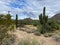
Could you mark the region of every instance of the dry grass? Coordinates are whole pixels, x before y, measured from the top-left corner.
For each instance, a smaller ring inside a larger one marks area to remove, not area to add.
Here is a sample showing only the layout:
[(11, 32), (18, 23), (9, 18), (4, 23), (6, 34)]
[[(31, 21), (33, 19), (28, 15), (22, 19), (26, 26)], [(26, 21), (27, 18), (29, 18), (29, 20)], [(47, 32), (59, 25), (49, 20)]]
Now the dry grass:
[[(38, 41), (40, 45), (60, 45), (60, 42), (56, 41), (55, 41), (54, 37), (44, 37), (43, 35), (39, 36), (37, 36), (32, 33), (28, 33), (25, 31), (20, 31), (20, 29), (16, 29), (18, 30), (15, 30), (15, 32), (10, 33), (13, 34), (16, 36), (16, 42), (12, 45), (19, 45), (17, 44), (21, 41), (20, 40), (26, 41), (23, 39), (28, 39), (29, 37), (30, 40), (34, 39)], [(25, 30), (26, 30), (26, 29), (25, 28)], [(23, 43), (23, 42), (22, 41), (22, 43)]]
[(40, 44), (41, 45), (60, 45), (60, 42), (57, 42), (53, 39), (55, 38), (49, 37), (44, 37), (43, 35), (39, 36), (37, 36), (32, 33), (27, 33), (23, 31), (16, 30), (13, 34), (15, 34), (16, 38), (16, 41), (14, 45), (17, 45), (19, 43), (20, 39), (24, 39), (29, 38), (30, 40), (34, 39), (37, 40)]

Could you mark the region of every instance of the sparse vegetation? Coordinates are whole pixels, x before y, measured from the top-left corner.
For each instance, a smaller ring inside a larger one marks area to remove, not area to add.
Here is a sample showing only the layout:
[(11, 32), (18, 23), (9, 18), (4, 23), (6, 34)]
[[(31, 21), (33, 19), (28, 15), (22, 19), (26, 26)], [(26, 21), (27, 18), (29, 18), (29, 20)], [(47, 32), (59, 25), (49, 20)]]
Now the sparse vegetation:
[(18, 21), (18, 26), (30, 25), (32, 25), (36, 26), (40, 23), (39, 22), (38, 20), (31, 20), (33, 19), (28, 20), (28, 17), (27, 19), (19, 20)]
[(34, 32), (35, 35), (40, 36), (42, 34), (38, 31)]
[(32, 40), (28, 39), (24, 39), (20, 40), (21, 41), (17, 44), (20, 45), (40, 45), (40, 44), (37, 40), (33, 39)]
[[(11, 25), (13, 24), (13, 21), (12, 22), (11, 15), (10, 14), (7, 14), (7, 15), (0, 15), (0, 45), (5, 45), (5, 44), (3, 44), (4, 43), (4, 41), (8, 41), (9, 39), (12, 38), (12, 35), (7, 32), (12, 30), (11, 29), (14, 30), (14, 28), (13, 27), (11, 28)], [(6, 42), (6, 43), (8, 43)], [(8, 39), (8, 40), (7, 39)], [(7, 45), (7, 44), (6, 45)]]
[[(17, 29), (18, 27), (20, 27), (20, 31), (22, 30), (23, 31), (27, 32), (27, 33), (32, 33), (33, 34), (33, 33), (36, 34), (34, 36), (38, 35), (37, 36), (44, 35), (44, 37), (51, 37), (52, 36), (52, 37), (54, 38), (55, 41), (60, 41), (60, 35), (53, 37), (56, 33), (58, 33), (58, 31), (60, 31), (60, 22), (57, 21), (54, 21), (54, 20), (48, 18), (48, 16), (45, 14), (46, 7), (43, 8), (43, 13), (40, 14), (39, 16), (39, 20), (32, 20), (32, 19), (28, 18), (27, 19), (23, 19), (23, 20), (18, 20), (18, 15), (16, 14), (16, 19), (15, 20), (11, 19), (11, 15), (9, 13), (5, 15), (4, 14), (0, 14), (0, 45), (10, 45), (13, 44), (15, 42), (15, 37), (14, 36), (12, 36), (13, 34), (10, 34), (8, 33), (10, 31), (10, 32), (13, 32), (15, 27)], [(34, 38), (33, 40), (29, 40), (29, 39), (21, 39), (20, 42), (18, 43), (18, 45), (40, 45), (41, 44), (36, 41)], [(14, 26), (16, 26), (14, 27)], [(36, 28), (37, 27), (37, 28)], [(57, 31), (57, 32), (56, 31)], [(55, 33), (55, 34), (54, 33)]]
[(57, 34), (52, 37), (56, 42), (60, 42), (60, 34)]

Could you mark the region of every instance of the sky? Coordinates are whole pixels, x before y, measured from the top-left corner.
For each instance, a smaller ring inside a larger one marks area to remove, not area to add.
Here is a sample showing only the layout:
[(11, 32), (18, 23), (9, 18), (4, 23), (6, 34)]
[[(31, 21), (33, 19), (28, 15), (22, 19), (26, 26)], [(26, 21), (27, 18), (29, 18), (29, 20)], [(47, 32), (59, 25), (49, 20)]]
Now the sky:
[(55, 15), (55, 14), (60, 13), (60, 0), (0, 0), (0, 14), (7, 14), (8, 12), (9, 11), (10, 11), (10, 15), (11, 13), (13, 19), (15, 19), (16, 14), (18, 14), (19, 19), (30, 18), (34, 19), (38, 19), (38, 17), (42, 12), (44, 5), (46, 8), (46, 16), (47, 14), (49, 18), (50, 18)]

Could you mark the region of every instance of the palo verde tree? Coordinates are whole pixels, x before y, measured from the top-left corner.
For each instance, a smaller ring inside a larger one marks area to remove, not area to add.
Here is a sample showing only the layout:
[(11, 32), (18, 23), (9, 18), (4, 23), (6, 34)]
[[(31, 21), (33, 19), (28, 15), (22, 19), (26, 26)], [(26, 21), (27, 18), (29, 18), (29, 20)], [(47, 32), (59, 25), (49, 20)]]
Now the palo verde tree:
[(18, 26), (18, 15), (16, 13), (16, 29)]
[(11, 14), (5, 14), (7, 15), (1, 14), (0, 15), (0, 25), (6, 25), (7, 27), (11, 25), (12, 23)]
[[(8, 31), (11, 29), (9, 28), (12, 23), (11, 20), (12, 22), (11, 15), (9, 14), (5, 14), (7, 15), (1, 14), (0, 17), (0, 45), (3, 45), (4, 40), (7, 41), (4, 39), (8, 39), (12, 37), (10, 36), (12, 35), (8, 34)], [(7, 29), (7, 27), (8, 27), (8, 28)]]
[(8, 14), (4, 17), (6, 17), (6, 25), (9, 26), (13, 23), (12, 22), (11, 16), (12, 15)]
[(48, 23), (48, 16), (45, 15), (45, 13), (46, 7), (43, 8), (43, 13), (39, 15), (39, 19), (40, 23), (42, 26), (41, 30), (40, 31), (41, 33), (45, 33), (46, 31), (46, 27)]

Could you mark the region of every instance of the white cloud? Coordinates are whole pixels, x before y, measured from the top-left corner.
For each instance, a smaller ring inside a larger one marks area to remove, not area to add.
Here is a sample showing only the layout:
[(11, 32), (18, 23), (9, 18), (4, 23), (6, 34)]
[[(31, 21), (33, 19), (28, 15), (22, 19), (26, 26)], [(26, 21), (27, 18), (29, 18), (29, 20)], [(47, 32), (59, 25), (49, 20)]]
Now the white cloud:
[[(15, 0), (0, 0), (0, 13), (4, 13), (4, 14), (8, 12), (6, 11), (11, 11), (11, 14), (15, 17), (14, 15), (18, 14), (20, 18), (24, 18), (24, 16), (24, 15), (20, 17), (20, 15), (24, 13), (25, 11), (26, 15), (27, 15), (29, 16), (33, 14), (33, 17), (35, 14), (36, 17), (34, 18), (38, 19), (38, 15), (43, 12), (42, 11), (42, 10), (45, 5), (46, 7), (46, 16), (47, 14), (50, 18), (51, 17), (55, 14), (59, 12), (60, 12), (59, 8), (60, 10), (60, 0), (24, 0), (26, 2), (23, 2), (23, 0), (21, 1)], [(17, 4), (19, 6), (15, 7), (12, 5), (10, 4)], [(23, 7), (20, 8), (21, 4)], [(26, 17), (28, 16), (25, 16), (25, 18)]]
[(5, 13), (10, 10), (12, 9), (6, 5), (9, 4), (2, 1), (0, 1), (0, 13)]

